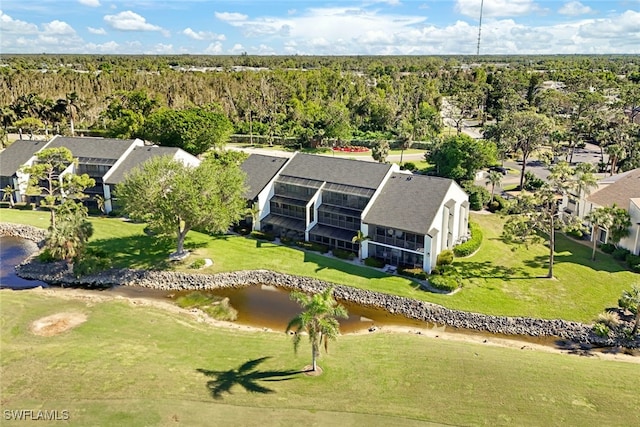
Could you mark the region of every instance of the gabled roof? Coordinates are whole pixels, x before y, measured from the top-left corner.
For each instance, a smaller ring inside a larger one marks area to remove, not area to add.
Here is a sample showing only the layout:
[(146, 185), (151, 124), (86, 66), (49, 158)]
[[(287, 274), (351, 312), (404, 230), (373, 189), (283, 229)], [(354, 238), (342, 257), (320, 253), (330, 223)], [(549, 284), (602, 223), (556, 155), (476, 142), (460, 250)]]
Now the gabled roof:
[(364, 188), (375, 189), (379, 186), (390, 169), (391, 165), (358, 160), (354, 160), (315, 155), (297, 153), (286, 165), (281, 173), (283, 175), (313, 180)]
[(14, 175), (36, 152), (46, 145), (48, 141), (17, 140), (0, 153), (0, 175), (9, 177)]
[(254, 200), (258, 195), (267, 185), (277, 173), (287, 162), (288, 158), (279, 157), (256, 154), (251, 154), (240, 166), (247, 176), (247, 190), (244, 197), (248, 200)]
[(411, 232), (419, 234), (427, 234), (432, 225), (438, 210), (443, 202), (449, 188), (454, 185), (454, 181), (444, 178), (420, 175), (413, 175), (397, 173), (393, 173), (389, 178), (363, 220), (366, 224), (373, 224)]
[(135, 140), (126, 140), (105, 138), (83, 137), (65, 137), (57, 136), (50, 141), (45, 148), (54, 148), (65, 147), (69, 149), (75, 158), (119, 159), (135, 142)]
[(148, 160), (154, 157), (167, 155), (173, 157), (181, 149), (174, 147), (148, 146), (141, 146), (139, 147), (135, 147), (129, 154), (106, 178), (105, 183), (114, 185), (123, 181), (127, 173), (129, 173), (134, 168)]
[(640, 167), (622, 174), (607, 186), (600, 189), (590, 195), (587, 200), (599, 206), (611, 206), (615, 204), (619, 207), (629, 209), (629, 200), (633, 198), (640, 198)]

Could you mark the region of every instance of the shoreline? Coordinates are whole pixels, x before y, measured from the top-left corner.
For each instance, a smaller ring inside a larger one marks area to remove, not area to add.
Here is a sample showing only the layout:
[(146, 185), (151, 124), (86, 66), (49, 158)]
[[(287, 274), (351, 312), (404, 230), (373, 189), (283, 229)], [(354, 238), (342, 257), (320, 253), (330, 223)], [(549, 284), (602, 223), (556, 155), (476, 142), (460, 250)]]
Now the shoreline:
[[(581, 349), (578, 345), (574, 348), (558, 348), (553, 346), (498, 336), (489, 336), (459, 331), (450, 332), (438, 327), (433, 328), (412, 326), (388, 325), (376, 326), (374, 332), (366, 329), (341, 334), (346, 337), (376, 334), (406, 334), (417, 335), (430, 339), (439, 339), (481, 345), (492, 346), (524, 351), (536, 351), (573, 356), (590, 357), (598, 360), (623, 362), (640, 364), (640, 355), (629, 354), (618, 348), (606, 348), (610, 351), (601, 351), (597, 348), (589, 350)], [(83, 289), (50, 287), (46, 288), (39, 287), (20, 291), (70, 300), (85, 301), (89, 303), (101, 303), (115, 301), (127, 302), (131, 307), (144, 307), (164, 310), (174, 314), (187, 316), (196, 322), (217, 328), (221, 328), (234, 331), (258, 333), (281, 333), (270, 328), (239, 324), (234, 322), (218, 320), (210, 317), (202, 311), (197, 309), (184, 309), (172, 303), (149, 297), (132, 297), (115, 293), (111, 294), (96, 294), (95, 291)], [(1, 289), (0, 293), (14, 291), (10, 289)]]

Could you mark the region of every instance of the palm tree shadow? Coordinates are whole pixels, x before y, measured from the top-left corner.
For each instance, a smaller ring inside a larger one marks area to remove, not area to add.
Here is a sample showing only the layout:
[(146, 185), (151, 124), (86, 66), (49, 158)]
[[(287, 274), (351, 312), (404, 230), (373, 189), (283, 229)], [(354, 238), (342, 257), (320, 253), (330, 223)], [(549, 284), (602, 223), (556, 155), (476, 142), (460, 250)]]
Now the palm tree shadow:
[(218, 371), (202, 369), (197, 369), (197, 371), (212, 379), (208, 381), (206, 385), (214, 399), (222, 399), (224, 393), (232, 394), (231, 390), (234, 385), (240, 385), (248, 392), (268, 394), (276, 392), (258, 383), (258, 381), (268, 382), (283, 381), (294, 379), (294, 375), (304, 373), (300, 371), (291, 370), (287, 371), (264, 371), (256, 370), (256, 367), (271, 357), (263, 357), (256, 359), (247, 361), (237, 369), (232, 369), (225, 371)]

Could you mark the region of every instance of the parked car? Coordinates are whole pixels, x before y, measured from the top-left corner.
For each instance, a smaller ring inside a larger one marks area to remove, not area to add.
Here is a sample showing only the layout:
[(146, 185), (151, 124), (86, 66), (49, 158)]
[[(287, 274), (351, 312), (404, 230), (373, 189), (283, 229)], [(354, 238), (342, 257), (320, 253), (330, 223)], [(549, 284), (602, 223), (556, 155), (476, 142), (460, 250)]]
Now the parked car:
[(496, 171), (502, 173), (503, 175), (507, 175), (508, 168), (499, 166), (494, 166), (489, 168), (490, 171)]

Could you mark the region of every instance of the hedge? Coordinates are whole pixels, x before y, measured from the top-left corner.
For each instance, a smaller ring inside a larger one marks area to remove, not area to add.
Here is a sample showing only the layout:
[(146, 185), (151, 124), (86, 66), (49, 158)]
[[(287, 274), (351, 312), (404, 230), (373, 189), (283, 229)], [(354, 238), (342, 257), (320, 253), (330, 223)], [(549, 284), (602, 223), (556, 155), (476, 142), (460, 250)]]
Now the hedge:
[(253, 238), (261, 240), (274, 241), (276, 237), (272, 234), (264, 232), (258, 231), (252, 231), (250, 234)]
[(453, 251), (456, 257), (464, 257), (468, 256), (472, 254), (478, 250), (481, 244), (483, 239), (483, 235), (482, 231), (478, 225), (474, 223), (470, 222), (469, 226), (471, 234), (471, 238), (467, 241), (454, 247)]
[(461, 286), (459, 277), (452, 275), (431, 275), (429, 278), (429, 283), (432, 287), (437, 289), (446, 291), (451, 292), (455, 290)]
[(423, 269), (419, 268), (405, 268), (401, 267), (397, 269), (397, 273), (404, 276), (411, 277), (421, 280), (426, 280), (427, 278), (427, 274)]
[(365, 265), (370, 266), (368, 267), (380, 268), (384, 267), (386, 265), (385, 261), (374, 257), (369, 257), (364, 260)]
[(350, 251), (342, 249), (337, 248), (332, 250), (333, 255), (338, 258), (348, 260), (352, 260), (356, 258), (356, 254)]

